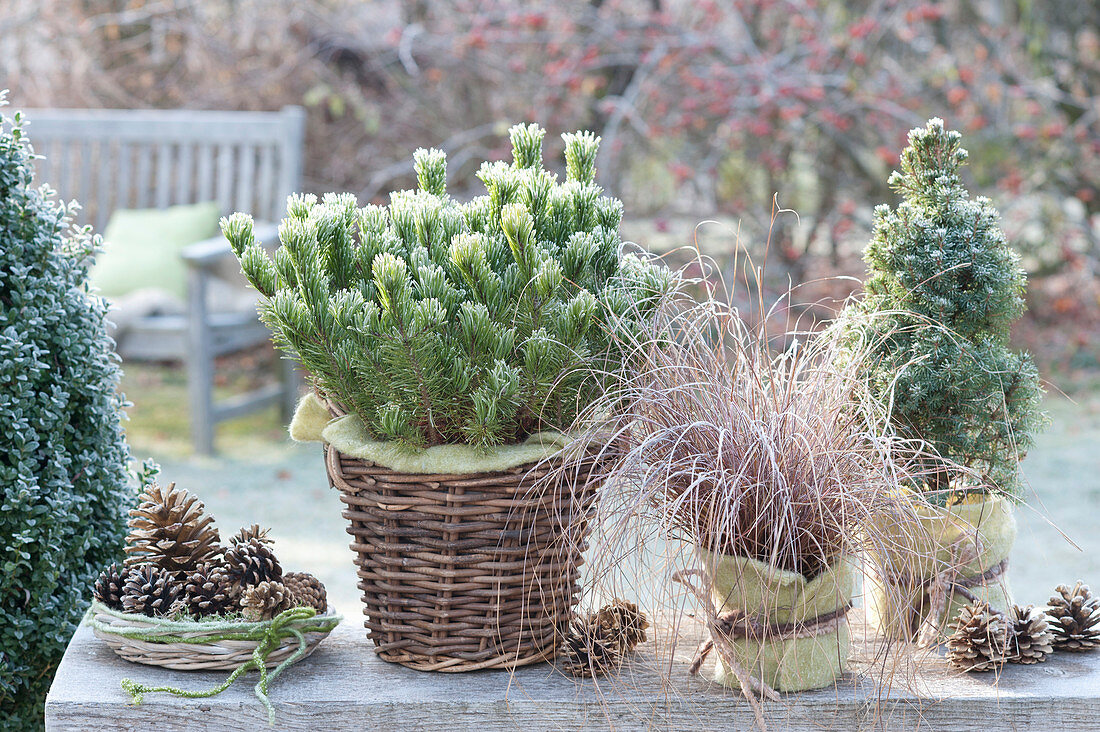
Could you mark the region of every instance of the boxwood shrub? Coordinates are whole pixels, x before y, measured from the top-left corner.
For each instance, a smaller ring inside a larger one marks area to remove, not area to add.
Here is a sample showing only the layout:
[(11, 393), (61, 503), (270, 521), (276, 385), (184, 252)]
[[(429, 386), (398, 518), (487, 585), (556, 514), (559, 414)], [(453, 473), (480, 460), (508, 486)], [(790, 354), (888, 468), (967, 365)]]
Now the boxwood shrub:
[(43, 723), (43, 702), (55, 669), (85, 607), (96, 572), (122, 554), (126, 510), (133, 494), (128, 477), (129, 452), (120, 423), (122, 399), (117, 390), (121, 370), (105, 328), (107, 302), (88, 291), (87, 271), (95, 243), (88, 230), (74, 230), (70, 223), (74, 205), (57, 202), (49, 190), (32, 185), (32, 151), (23, 132), (21, 116), (5, 117), (0, 107), (0, 540), (0, 730), (39, 729)]

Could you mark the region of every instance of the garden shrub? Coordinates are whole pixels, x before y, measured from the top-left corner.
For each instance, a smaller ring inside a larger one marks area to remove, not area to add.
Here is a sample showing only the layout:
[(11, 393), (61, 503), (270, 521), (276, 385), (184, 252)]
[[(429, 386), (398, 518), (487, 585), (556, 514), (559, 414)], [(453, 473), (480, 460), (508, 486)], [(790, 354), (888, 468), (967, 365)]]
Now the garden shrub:
[[(891, 405), (893, 419), (903, 435), (927, 441), (940, 455), (975, 473), (984, 488), (1019, 493), (1018, 465), (1043, 422), (1039, 376), (1029, 354), (1009, 349), (1010, 325), (1023, 314), (1026, 276), (999, 226), (999, 214), (988, 197), (971, 198), (960, 177), (960, 169), (969, 159), (958, 132), (945, 130), (942, 120), (934, 117), (926, 127), (912, 130), (898, 170), (889, 179), (890, 186), (904, 199), (895, 209), (883, 204), (875, 209), (873, 238), (865, 250), (868, 272), (865, 298), (845, 315), (850, 335), (868, 342), (877, 354), (868, 376), (882, 401)], [(941, 466), (932, 470), (926, 488), (942, 500), (956, 476)]]
[(576, 415), (599, 395), (607, 371), (619, 368), (615, 331), (645, 330), (659, 299), (672, 286), (671, 272), (632, 253), (623, 254), (619, 228), (624, 208), (618, 200), (604, 195), (594, 180), (598, 138), (590, 133), (565, 134), (566, 180), (561, 182), (541, 165), (544, 130), (533, 124), (512, 127), (513, 163), (486, 162), (477, 174), (488, 193), (461, 204), (446, 193), (446, 158), (442, 151), (421, 149), (414, 155), (420, 190), (392, 193), (389, 206), (359, 206), (351, 194), (291, 197), (274, 261), (254, 238), (251, 217), (237, 213), (222, 225), (247, 277), (262, 295), (261, 313), (282, 348), (301, 361), (324, 396), (359, 416), (372, 437), (417, 447), (464, 442), (480, 448), (521, 441), (540, 429), (568, 429)]
[(32, 154), (18, 112), (10, 119), (0, 115), (0, 440), (0, 730), (36, 729), (43, 725), (43, 702), (56, 666), (82, 615), (96, 572), (122, 555), (126, 509), (132, 495), (127, 472), (129, 452), (120, 423), (122, 399), (117, 390), (121, 370), (105, 327), (107, 302), (89, 291), (87, 273), (96, 242), (88, 229), (74, 230), (69, 224), (75, 205), (57, 202), (49, 189), (32, 187)]

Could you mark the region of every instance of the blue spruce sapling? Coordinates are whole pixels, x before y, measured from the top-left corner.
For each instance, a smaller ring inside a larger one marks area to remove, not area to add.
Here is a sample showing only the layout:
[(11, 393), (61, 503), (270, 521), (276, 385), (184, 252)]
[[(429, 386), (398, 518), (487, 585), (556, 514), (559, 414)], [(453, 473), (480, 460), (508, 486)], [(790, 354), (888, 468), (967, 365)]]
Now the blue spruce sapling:
[[(845, 315), (845, 327), (878, 357), (868, 376), (883, 401), (892, 405), (892, 419), (902, 434), (927, 441), (942, 456), (974, 472), (985, 488), (1013, 494), (1019, 491), (1018, 465), (1044, 418), (1040, 411), (1041, 390), (1037, 371), (1029, 355), (1009, 350), (1009, 327), (1024, 312), (1025, 274), (999, 227), (999, 215), (987, 197), (970, 198), (958, 174), (968, 157), (958, 132), (945, 130), (941, 119), (933, 119), (923, 128), (913, 129), (901, 158), (901, 170), (893, 172), (888, 183), (904, 200), (894, 209), (885, 204), (875, 208), (873, 236), (864, 253), (869, 272), (864, 299)], [(962, 488), (947, 469), (933, 469), (925, 487), (930, 494), (946, 501), (949, 489)]]

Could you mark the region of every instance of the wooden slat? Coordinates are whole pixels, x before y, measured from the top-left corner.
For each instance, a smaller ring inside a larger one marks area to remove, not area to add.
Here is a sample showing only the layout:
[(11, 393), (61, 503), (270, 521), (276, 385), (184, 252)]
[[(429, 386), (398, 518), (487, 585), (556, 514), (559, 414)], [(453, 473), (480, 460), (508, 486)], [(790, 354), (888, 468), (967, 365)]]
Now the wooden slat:
[(130, 143), (120, 142), (117, 148), (116, 161), (115, 196), (114, 207), (119, 209), (131, 206), (132, 185), (131, 172), (133, 160), (132, 149)]
[(73, 195), (81, 205), (82, 209), (78, 214), (78, 222), (83, 223), (89, 223), (88, 214), (93, 213), (97, 205), (97, 198), (92, 191), (92, 176), (94, 169), (94, 157), (93, 140), (84, 140), (79, 147), (79, 155), (77, 165), (78, 172), (76, 189)]
[(152, 163), (153, 149), (151, 145), (143, 144), (138, 147), (138, 157), (137, 174), (133, 204), (135, 208), (148, 208), (152, 199), (153, 178), (152, 171)]
[(48, 141), (41, 143), (34, 143), (34, 148), (37, 155), (43, 156), (35, 162), (36, 177), (35, 182), (38, 186), (44, 183), (50, 183), (53, 179), (56, 167), (54, 160), (54, 155), (52, 148), (56, 147), (56, 143), (52, 141)]
[(211, 144), (201, 144), (198, 149), (198, 166), (196, 192), (196, 202), (214, 200), (214, 150)]
[(279, 113), (284, 123), (279, 149), (279, 189), (275, 219), (281, 218), (284, 210), (286, 197), (290, 194), (299, 191), (302, 185), (303, 167), (303, 154), (305, 135), (305, 111), (299, 107), (286, 107)]
[(114, 189), (111, 183), (111, 179), (117, 176), (117, 172), (119, 160), (116, 141), (104, 140), (99, 143), (95, 162), (96, 168), (96, 207), (93, 224), (97, 233), (102, 233), (106, 227), (110, 213), (116, 206), (113, 200)]
[(192, 191), (194, 182), (193, 175), (193, 145), (188, 142), (179, 146), (176, 169), (174, 193), (172, 199), (173, 204), (183, 204), (195, 202)]
[(233, 147), (227, 144), (218, 145), (217, 160), (216, 189), (216, 199), (222, 211), (227, 213), (231, 212), (232, 202), (231, 186), (233, 173)]
[(158, 208), (166, 208), (170, 202), (170, 185), (173, 160), (172, 147), (169, 143), (163, 142), (157, 148), (156, 176), (154, 186), (154, 205)]
[(285, 120), (281, 118), (282, 113), (201, 111), (195, 110), (95, 110), (73, 109), (27, 109), (27, 117), (33, 124), (28, 130), (32, 139), (44, 140), (57, 138), (108, 139), (127, 140), (133, 142), (158, 143), (166, 139), (181, 143), (221, 142), (256, 143), (280, 141), (284, 136)]
[(214, 421), (218, 422), (236, 418), (253, 412), (270, 405), (279, 403), (282, 392), (282, 383), (273, 383), (242, 394), (227, 398), (217, 404), (214, 409)]
[(254, 214), (255, 210), (253, 197), (255, 177), (256, 149), (250, 145), (241, 145), (238, 149), (238, 164), (234, 210)]
[(56, 168), (53, 172), (49, 185), (58, 191), (60, 197), (66, 201), (71, 196), (71, 185), (68, 179), (71, 170), (70, 155), (72, 146), (69, 141), (58, 141), (54, 157)]
[(270, 221), (277, 219), (279, 212), (275, 210), (275, 200), (277, 195), (275, 190), (274, 149), (272, 145), (265, 145), (260, 148), (260, 159), (259, 172), (257, 178), (257, 189), (255, 205), (255, 218)]

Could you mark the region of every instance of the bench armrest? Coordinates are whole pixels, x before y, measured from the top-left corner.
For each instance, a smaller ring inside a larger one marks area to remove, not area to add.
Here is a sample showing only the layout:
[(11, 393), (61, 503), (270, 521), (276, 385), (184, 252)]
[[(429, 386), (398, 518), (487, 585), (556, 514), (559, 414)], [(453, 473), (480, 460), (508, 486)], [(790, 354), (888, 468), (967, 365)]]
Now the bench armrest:
[[(222, 234), (217, 236), (188, 245), (182, 249), (180, 256), (189, 267), (203, 269), (209, 268), (228, 258), (233, 258), (233, 253), (228, 242)], [(278, 243), (278, 225), (272, 224), (259, 223), (254, 226), (254, 235), (261, 243), (270, 248)]]

